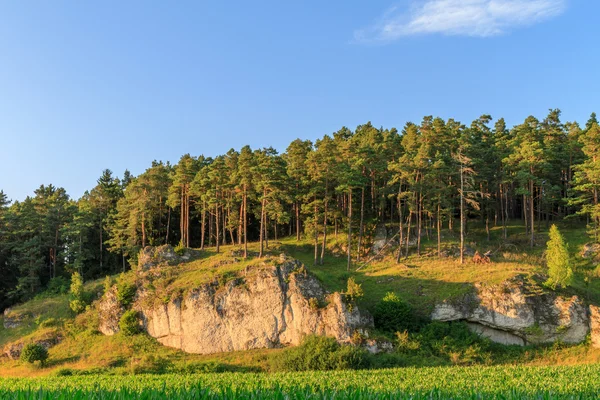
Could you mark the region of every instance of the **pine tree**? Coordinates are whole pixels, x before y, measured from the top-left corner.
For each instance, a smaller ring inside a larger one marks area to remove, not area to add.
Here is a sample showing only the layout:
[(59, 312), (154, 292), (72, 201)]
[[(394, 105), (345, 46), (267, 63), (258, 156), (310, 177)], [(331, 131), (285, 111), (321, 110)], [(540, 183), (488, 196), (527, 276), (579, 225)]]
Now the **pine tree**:
[(563, 237), (554, 223), (549, 230), (549, 241), (547, 242), (546, 259), (549, 277), (546, 284), (553, 288), (570, 286), (573, 281), (573, 271), (570, 263), (568, 249)]

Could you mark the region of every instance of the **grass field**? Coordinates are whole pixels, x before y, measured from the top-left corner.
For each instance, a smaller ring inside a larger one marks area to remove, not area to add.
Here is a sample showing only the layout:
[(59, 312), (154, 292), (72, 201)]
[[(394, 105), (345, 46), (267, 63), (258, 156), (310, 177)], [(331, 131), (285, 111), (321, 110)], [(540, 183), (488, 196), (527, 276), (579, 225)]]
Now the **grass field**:
[(558, 367), (454, 367), (389, 369), (385, 370), (261, 374), (247, 373), (125, 376), (105, 375), (66, 376), (38, 378), (0, 379), (0, 398), (77, 399), (162, 399), (170, 398), (191, 399), (420, 399), (596, 399), (600, 394), (600, 366)]

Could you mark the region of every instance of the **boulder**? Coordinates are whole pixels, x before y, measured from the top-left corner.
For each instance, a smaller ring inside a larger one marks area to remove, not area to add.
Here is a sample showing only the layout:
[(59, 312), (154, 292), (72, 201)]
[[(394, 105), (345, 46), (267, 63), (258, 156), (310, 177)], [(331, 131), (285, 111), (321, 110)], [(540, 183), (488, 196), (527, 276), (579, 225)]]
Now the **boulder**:
[(499, 285), (489, 286), (479, 284), (475, 286), (475, 291), (457, 300), (444, 302), (435, 306), (431, 316), (432, 320), (449, 321), (461, 320), (469, 322), (472, 330), (495, 341), (506, 344), (550, 343), (559, 340), (565, 343), (581, 343), (589, 332), (589, 318), (587, 310), (582, 301), (576, 296), (565, 298), (545, 290), (522, 277), (518, 276)]
[(115, 285), (97, 302), (96, 306), (99, 316), (99, 331), (105, 335), (110, 336), (116, 334), (119, 330), (119, 321), (125, 310), (117, 299), (117, 286)]

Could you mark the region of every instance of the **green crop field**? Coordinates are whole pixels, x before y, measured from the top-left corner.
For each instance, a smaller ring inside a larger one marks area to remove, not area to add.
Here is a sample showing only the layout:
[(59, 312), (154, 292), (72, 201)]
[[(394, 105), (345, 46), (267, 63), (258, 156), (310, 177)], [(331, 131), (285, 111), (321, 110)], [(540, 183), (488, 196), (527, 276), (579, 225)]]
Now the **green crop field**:
[(281, 373), (270, 374), (258, 373), (249, 373), (138, 375), (121, 376), (115, 375), (83, 375), (36, 378), (6, 378), (0, 380), (0, 398), (13, 399), (163, 399), (168, 398), (191, 399), (403, 399), (587, 399), (596, 399), (600, 394), (600, 365), (580, 366), (569, 367), (449, 367), (327, 372)]

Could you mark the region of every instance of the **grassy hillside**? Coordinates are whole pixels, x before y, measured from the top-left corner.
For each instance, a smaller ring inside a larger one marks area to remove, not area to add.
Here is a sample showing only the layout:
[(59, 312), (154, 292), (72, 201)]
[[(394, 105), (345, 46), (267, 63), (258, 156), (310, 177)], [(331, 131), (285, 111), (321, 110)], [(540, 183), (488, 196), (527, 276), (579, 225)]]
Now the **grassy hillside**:
[[(221, 282), (231, 279), (248, 266), (274, 263), (282, 252), (298, 259), (331, 291), (344, 291), (350, 276), (363, 286), (365, 295), (358, 305), (370, 310), (391, 290), (411, 305), (417, 313), (428, 315), (434, 303), (471, 291), (475, 282), (498, 283), (517, 274), (544, 274), (543, 255), (547, 233), (543, 229), (538, 236), (538, 247), (529, 249), (522, 225), (510, 225), (508, 241), (501, 239), (501, 228), (492, 228), (489, 242), (483, 229), (476, 226), (470, 226), (468, 247), (472, 250), (493, 251), (492, 264), (474, 264), (469, 260), (463, 266), (453, 257), (437, 258), (435, 238), (425, 239), (421, 258), (413, 255), (397, 264), (393, 253), (367, 263), (355, 263), (348, 272), (343, 248), (346, 237), (331, 234), (325, 259), (323, 265), (313, 265), (314, 248), (310, 240), (296, 241), (295, 237), (270, 242), (267, 258), (256, 259), (257, 244), (250, 244), (251, 258), (242, 260), (237, 246), (222, 246), (219, 255), (212, 249), (204, 250), (195, 260), (169, 268), (169, 273), (153, 281), (153, 289), (158, 298), (163, 300), (214, 280)], [(11, 309), (11, 314), (20, 316), (24, 319), (20, 328), (6, 329), (0, 324), (0, 346), (55, 336), (62, 338), (61, 343), (50, 349), (50, 360), (48, 368), (36, 370), (17, 361), (11, 361), (5, 356), (0, 357), (0, 375), (9, 376), (50, 373), (63, 368), (121, 373), (158, 372), (172, 370), (193, 372), (233, 370), (248, 371), (265, 370), (269, 368), (269, 358), (282, 350), (260, 350), (205, 356), (188, 354), (159, 345), (155, 340), (144, 335), (125, 337), (118, 335), (106, 337), (97, 332), (97, 315), (93, 309), (75, 317), (69, 308), (69, 296), (64, 295), (43, 295)], [(594, 261), (580, 257), (581, 249), (588, 239), (583, 229), (564, 224), (560, 227), (569, 244), (576, 277), (575, 284), (565, 294), (575, 293), (593, 302), (600, 300), (600, 280)], [(503, 362), (516, 362), (540, 364), (595, 362), (600, 361), (600, 353), (584, 344), (567, 347), (559, 345), (546, 347), (520, 349), (500, 358)], [(451, 253), (457, 249), (457, 234), (446, 231), (444, 235), (444, 252)], [(96, 295), (103, 291), (101, 281), (86, 283), (86, 292)], [(130, 271), (127, 278), (133, 280), (134, 276)]]

